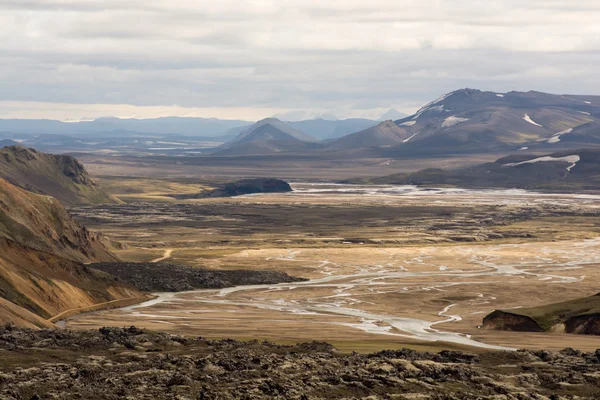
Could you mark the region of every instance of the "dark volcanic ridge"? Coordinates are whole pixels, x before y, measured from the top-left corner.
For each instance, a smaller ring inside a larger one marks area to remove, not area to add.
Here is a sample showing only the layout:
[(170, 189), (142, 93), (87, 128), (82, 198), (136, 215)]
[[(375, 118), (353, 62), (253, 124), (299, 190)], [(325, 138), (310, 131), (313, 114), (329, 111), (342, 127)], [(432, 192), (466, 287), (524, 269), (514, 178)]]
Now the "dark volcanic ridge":
[(286, 182), (282, 180), (271, 178), (251, 178), (225, 184), (215, 189), (195, 194), (179, 194), (172, 196), (179, 200), (188, 199), (211, 198), (220, 197), (231, 197), (251, 194), (268, 193), (282, 193), (291, 192), (292, 190), (291, 186)]
[(58, 399), (222, 399), (363, 399), (484, 400), (517, 399), (521, 400), (562, 399), (596, 399), (600, 397), (600, 351), (585, 353), (569, 349), (558, 352), (539, 351), (487, 352), (478, 355), (454, 351), (443, 351), (437, 354), (417, 352), (413, 350), (388, 350), (371, 354), (343, 354), (327, 343), (315, 342), (289, 346), (257, 341), (209, 340), (198, 337), (185, 337), (134, 328), (104, 328), (86, 331), (54, 330), (33, 331), (6, 326), (0, 329), (0, 398), (13, 400), (53, 398)]
[(229, 270), (212, 270), (165, 263), (138, 263), (105, 262), (87, 265), (91, 268), (102, 271), (119, 278), (143, 291), (154, 292), (170, 292), (185, 291), (197, 289), (216, 289), (244, 285), (274, 284), (307, 281), (307, 279), (290, 276), (286, 273), (275, 271)]

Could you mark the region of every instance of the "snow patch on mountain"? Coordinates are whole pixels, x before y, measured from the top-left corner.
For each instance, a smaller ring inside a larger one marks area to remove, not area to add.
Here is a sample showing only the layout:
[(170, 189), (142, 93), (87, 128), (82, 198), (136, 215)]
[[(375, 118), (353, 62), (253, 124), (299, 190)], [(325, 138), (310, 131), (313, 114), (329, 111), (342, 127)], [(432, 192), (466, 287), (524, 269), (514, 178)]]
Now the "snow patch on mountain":
[(420, 131), (419, 131), (408, 138), (404, 140), (403, 139), (403, 143), (405, 143), (409, 141), (420, 133)]
[(543, 127), (542, 125), (537, 123), (531, 119), (531, 117), (527, 114), (525, 114), (523, 118), (525, 121), (529, 123), (539, 127)]
[(464, 118), (453, 116), (449, 116), (451, 117), (446, 118), (442, 124), (442, 128), (448, 128), (455, 125), (465, 122), (469, 120), (469, 118)]
[(400, 126), (411, 126), (415, 125), (417, 121), (413, 120), (409, 121), (407, 121), (403, 123), (400, 124)]
[(430, 111), (437, 112), (441, 112), (445, 110), (444, 107), (444, 105), (441, 105), (437, 106), (431, 106), (427, 108), (422, 109), (417, 112), (412, 119), (414, 121), (415, 121), (425, 112), (432, 112)]
[(561, 141), (561, 136), (572, 132), (574, 128), (570, 128), (563, 131), (559, 132), (555, 134), (549, 139), (548, 138), (547, 143), (556, 143)]
[(570, 172), (572, 168), (576, 166), (576, 165), (581, 159), (579, 155), (568, 155), (570, 156), (558, 157), (554, 157), (548, 156), (540, 157), (522, 162), (514, 163), (503, 164), (502, 167), (515, 167), (520, 165), (527, 164), (542, 162), (564, 162), (571, 163), (571, 165), (565, 169)]

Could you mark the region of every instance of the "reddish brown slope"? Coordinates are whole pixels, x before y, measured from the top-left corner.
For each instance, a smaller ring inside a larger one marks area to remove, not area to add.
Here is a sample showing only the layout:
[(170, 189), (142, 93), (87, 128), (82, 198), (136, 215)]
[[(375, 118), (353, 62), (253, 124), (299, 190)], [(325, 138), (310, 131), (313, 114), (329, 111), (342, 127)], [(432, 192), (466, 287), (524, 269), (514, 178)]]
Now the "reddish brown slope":
[(88, 231), (73, 220), (59, 202), (53, 198), (34, 194), (16, 187), (0, 178), (0, 297), (13, 304), (4, 303), (0, 310), (0, 321), (11, 321), (23, 325), (25, 321), (41, 326), (27, 314), (17, 319), (14, 315), (18, 306), (44, 318), (75, 308), (87, 307), (100, 303), (121, 299), (143, 296), (140, 292), (108, 275), (88, 268), (81, 262), (104, 261), (113, 261), (117, 259), (106, 246), (101, 237)]

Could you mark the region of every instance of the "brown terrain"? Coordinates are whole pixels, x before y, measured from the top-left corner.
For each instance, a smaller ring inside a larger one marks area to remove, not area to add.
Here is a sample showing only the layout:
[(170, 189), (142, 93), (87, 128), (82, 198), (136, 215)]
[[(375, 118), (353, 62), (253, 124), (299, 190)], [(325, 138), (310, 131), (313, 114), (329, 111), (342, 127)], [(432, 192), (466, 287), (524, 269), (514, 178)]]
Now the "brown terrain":
[[(140, 177), (136, 182), (137, 201), (124, 205), (80, 206), (70, 209), (79, 221), (125, 245), (117, 253), (121, 259), (133, 262), (156, 261), (220, 270), (260, 269), (285, 272), (293, 276), (309, 278), (310, 282), (165, 294), (146, 304), (71, 318), (65, 322), (67, 327), (81, 329), (130, 324), (187, 335), (201, 334), (210, 338), (265, 339), (287, 344), (316, 339), (330, 342), (343, 351), (367, 351), (407, 347), (428, 351), (449, 348), (514, 348), (561, 349), (570, 346), (589, 351), (600, 347), (600, 339), (557, 332), (519, 333), (480, 329), (483, 318), (494, 310), (540, 306), (562, 299), (573, 299), (597, 294), (597, 266), (600, 262), (599, 216), (600, 199), (592, 195), (548, 194), (507, 191), (399, 188), (383, 186), (293, 184), (293, 194), (268, 194), (230, 199), (204, 199), (164, 202), (154, 180)], [(107, 187), (119, 190), (117, 177), (105, 179)]]
[(99, 234), (88, 231), (73, 219), (56, 199), (28, 192), (0, 179), (0, 292), (2, 299), (0, 311), (0, 323), (10, 322), (25, 326), (50, 326), (45, 320), (73, 309), (85, 309), (101, 303), (134, 299), (139, 301), (148, 297), (136, 289), (117, 280), (113, 277), (86, 267), (83, 263), (95, 261), (113, 261), (118, 259), (109, 249), (109, 242)]
[(35, 150), (20, 146), (9, 146), (0, 149), (0, 177), (17, 186), (32, 192), (51, 196), (66, 204), (113, 203), (117, 201), (102, 190), (95, 180), (89, 176), (84, 166), (76, 159), (67, 155), (57, 155), (41, 153)]

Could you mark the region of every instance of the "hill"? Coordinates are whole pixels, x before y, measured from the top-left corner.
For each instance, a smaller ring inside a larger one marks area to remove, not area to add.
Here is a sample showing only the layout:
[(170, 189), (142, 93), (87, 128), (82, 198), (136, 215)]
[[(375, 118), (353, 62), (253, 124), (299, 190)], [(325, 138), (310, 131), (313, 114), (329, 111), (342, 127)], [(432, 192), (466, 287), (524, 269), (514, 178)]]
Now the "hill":
[(142, 297), (140, 292), (108, 275), (91, 269), (81, 263), (88, 262), (118, 260), (107, 247), (104, 239), (80, 226), (56, 199), (28, 192), (0, 179), (0, 299), (0, 323), (9, 321), (22, 325), (46, 326), (38, 317), (46, 319), (71, 309), (90, 307), (99, 303)]
[[(545, 143), (546, 147), (555, 151), (567, 148), (573, 148), (573, 144), (589, 144), (600, 145), (600, 132), (597, 128), (597, 122), (600, 117), (600, 96), (581, 96), (555, 95), (538, 92), (511, 92), (503, 94), (472, 89), (462, 89), (447, 94), (423, 107), (413, 115), (395, 121), (395, 125), (403, 131), (401, 143), (384, 143), (385, 147), (378, 153), (382, 157), (392, 157), (476, 153), (504, 151), (512, 151)], [(369, 143), (368, 137), (372, 135), (372, 131), (367, 130), (360, 133), (368, 138), (359, 140), (356, 133), (352, 141), (346, 141), (346, 147), (351, 146), (359, 147)], [(557, 134), (561, 134), (563, 139), (559, 141), (549, 140)], [(571, 137), (564, 132), (576, 132)]]
[(410, 140), (412, 134), (406, 129), (399, 126), (391, 121), (385, 121), (375, 126), (353, 134), (342, 137), (326, 145), (328, 150), (335, 150), (350, 149), (375, 146), (390, 146), (402, 144)]
[(507, 310), (496, 310), (485, 317), (482, 326), (486, 329), (516, 331), (536, 332), (553, 331), (582, 334), (600, 335), (600, 293), (594, 296), (566, 301), (538, 307)]
[(172, 195), (175, 199), (196, 199), (203, 198), (226, 197), (231, 197), (251, 194), (266, 193), (282, 193), (291, 192), (292, 190), (291, 186), (285, 181), (272, 178), (250, 178), (232, 182), (226, 183), (214, 189), (205, 191), (198, 193)]
[(49, 195), (67, 204), (87, 204), (112, 203), (117, 202), (99, 187), (97, 183), (90, 177), (82, 164), (73, 157), (65, 155), (56, 155), (41, 153), (35, 150), (19, 146), (10, 146), (0, 149), (0, 177), (19, 187), (35, 193)]
[(279, 153), (282, 152), (300, 151), (313, 149), (318, 147), (317, 141), (311, 136), (294, 128), (287, 124), (275, 118), (269, 118), (258, 122), (240, 133), (233, 141), (227, 143), (219, 148), (215, 155), (232, 156)]
[(600, 149), (580, 149), (543, 155), (523, 154), (517, 154), (501, 158), (493, 162), (455, 170), (427, 169), (411, 173), (395, 174), (377, 178), (367, 178), (350, 180), (351, 183), (415, 185), (432, 186), (452, 186), (470, 188), (519, 188), (539, 190), (568, 191), (600, 190)]

